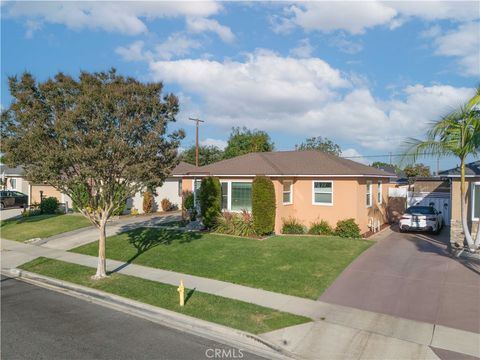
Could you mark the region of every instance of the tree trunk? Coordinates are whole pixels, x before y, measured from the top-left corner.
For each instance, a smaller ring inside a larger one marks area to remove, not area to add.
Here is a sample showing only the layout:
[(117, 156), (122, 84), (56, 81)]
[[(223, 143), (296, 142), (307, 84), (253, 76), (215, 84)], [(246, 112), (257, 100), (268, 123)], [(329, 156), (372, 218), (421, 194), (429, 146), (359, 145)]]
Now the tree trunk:
[(475, 243), (475, 248), (478, 249), (480, 248), (480, 219), (478, 220), (477, 231)]
[(99, 230), (100, 230), (99, 245), (98, 264), (96, 273), (92, 278), (98, 280), (96, 279), (101, 279), (107, 277), (106, 270), (106, 221), (102, 220), (101, 219)]
[[(473, 252), (475, 250), (475, 246), (470, 232), (468, 226), (467, 218), (466, 203), (466, 199), (465, 168), (465, 160), (461, 158), (461, 164), (460, 168), (461, 172), (461, 211), (462, 227), (469, 250)], [(463, 247), (463, 242), (460, 246)]]

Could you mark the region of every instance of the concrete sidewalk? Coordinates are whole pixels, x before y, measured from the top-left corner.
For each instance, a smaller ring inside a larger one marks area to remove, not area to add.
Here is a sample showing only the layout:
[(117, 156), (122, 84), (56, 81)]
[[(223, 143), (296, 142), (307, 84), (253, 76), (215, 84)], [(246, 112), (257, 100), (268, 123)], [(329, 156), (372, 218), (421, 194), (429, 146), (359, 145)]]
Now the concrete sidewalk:
[[(394, 354), (398, 351), (401, 358), (437, 358), (431, 350), (430, 346), (472, 356), (480, 356), (480, 338), (479, 334), (391, 316), (272, 292), (243, 286), (221, 281), (115, 261), (107, 260), (108, 270), (177, 286), (182, 278), (187, 288), (194, 288), (199, 291), (229, 298), (240, 300), (283, 311), (312, 318), (313, 323), (288, 328), (261, 335), (267, 339), (303, 357), (311, 359), (318, 358), (315, 354), (319, 351), (327, 358), (345, 358), (352, 354), (356, 358), (370, 358), (379, 347), (388, 353)], [(61, 250), (26, 244), (2, 239), (2, 269), (11, 269), (35, 258), (41, 256), (95, 268), (97, 264), (97, 257), (71, 253)]]
[[(171, 213), (125, 217), (121, 217), (108, 222), (106, 233), (108, 237), (134, 228), (158, 226), (168, 222), (179, 221), (181, 220), (181, 212), (173, 212)], [(67, 232), (36, 241), (32, 244), (54, 249), (67, 250), (98, 240), (98, 229), (92, 226)]]

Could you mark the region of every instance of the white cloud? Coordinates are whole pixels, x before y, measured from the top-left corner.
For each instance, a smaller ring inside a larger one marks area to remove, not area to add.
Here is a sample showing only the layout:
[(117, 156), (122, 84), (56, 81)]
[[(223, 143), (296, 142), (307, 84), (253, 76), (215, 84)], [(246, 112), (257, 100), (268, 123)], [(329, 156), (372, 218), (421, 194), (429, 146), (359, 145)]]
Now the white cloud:
[(341, 157), (348, 158), (353, 161), (354, 161), (367, 165), (369, 164), (369, 161), (360, 154), (356, 149), (352, 148), (348, 148), (348, 149), (343, 150), (341, 154)]
[(207, 138), (207, 139), (200, 141), (200, 144), (204, 146), (215, 146), (222, 150), (226, 148), (227, 145), (227, 141), (220, 139)]
[(459, 22), (474, 20), (479, 18), (479, 7), (478, 2), (438, 1), (340, 1), (320, 1), (300, 3), (284, 7), (284, 16), (274, 16), (273, 30), (279, 32), (290, 32), (296, 25), (307, 31), (315, 31), (330, 32), (338, 30), (343, 30), (351, 34), (362, 34), (368, 29), (377, 26), (388, 26), (391, 30), (400, 26), (411, 18), (419, 18), (427, 21), (446, 20), (461, 21)]
[(480, 22), (470, 22), (461, 25), (456, 29), (447, 33), (434, 35), (435, 38), (434, 43), (436, 48), (434, 54), (438, 55), (456, 57), (461, 68), (461, 72), (465, 75), (480, 75)]
[(207, 31), (216, 33), (223, 41), (229, 43), (234, 41), (235, 37), (230, 28), (226, 26), (219, 24), (216, 20), (204, 18), (187, 18), (187, 28), (192, 32), (199, 33), (203, 32), (207, 32)]
[(318, 135), (326, 136), (339, 142), (347, 140), (365, 148), (382, 150), (393, 149), (409, 136), (422, 137), (429, 121), (437, 119), (452, 107), (457, 106), (470, 97), (474, 90), (467, 88), (457, 88), (446, 85), (425, 86), (420, 84), (406, 87), (400, 91), (400, 97), (386, 101), (376, 99), (365, 84), (359, 84), (353, 87), (351, 79), (319, 58), (300, 59), (280, 56), (272, 52), (258, 51), (247, 55), (245, 61), (211, 61), (203, 59), (188, 59), (172, 61), (154, 61), (149, 64), (153, 79), (180, 85), (184, 91), (196, 99), (196, 106), (201, 108), (201, 116), (207, 119), (212, 126), (228, 129), (232, 126), (242, 126), (311, 136)]
[(201, 45), (199, 42), (193, 39), (189, 38), (182, 34), (178, 33), (174, 33), (167, 38), (165, 42), (162, 43), (155, 46), (155, 50), (158, 58), (163, 59), (170, 59), (177, 56), (184, 56), (188, 54), (193, 49), (199, 48)]
[[(14, 18), (20, 18), (33, 19), (39, 23), (45, 22), (55, 24), (61, 24), (71, 29), (77, 30), (86, 29), (96, 29), (132, 35), (148, 32), (144, 20), (149, 19), (184, 16), (189, 17), (206, 17), (216, 14), (222, 7), (218, 2), (208, 0), (206, 1), (180, 1), (176, 2), (170, 1), (118, 1), (114, 2), (106, 1), (53, 1), (49, 2), (41, 1), (36, 2), (26, 1), (10, 2), (2, 7), (3, 16)], [(27, 28), (27, 35), (32, 33), (32, 28)]]
[(181, 33), (174, 33), (168, 37), (165, 41), (154, 46), (154, 50), (146, 50), (144, 41), (136, 41), (125, 47), (120, 46), (115, 49), (115, 52), (121, 56), (126, 61), (150, 61), (162, 59), (166, 60), (187, 55), (194, 49), (201, 47), (201, 45), (199, 41), (189, 38)]
[(144, 41), (136, 41), (125, 47), (116, 47), (115, 52), (119, 55), (126, 61), (146, 61), (151, 60), (152, 54), (144, 51)]
[(348, 40), (344, 34), (340, 34), (340, 35), (332, 37), (329, 41), (329, 45), (336, 47), (341, 51), (348, 54), (355, 54), (363, 50), (363, 46), (361, 43)]
[(291, 49), (289, 53), (293, 56), (295, 57), (302, 58), (309, 58), (314, 50), (313, 46), (311, 45), (309, 39), (306, 38), (301, 40), (296, 48)]

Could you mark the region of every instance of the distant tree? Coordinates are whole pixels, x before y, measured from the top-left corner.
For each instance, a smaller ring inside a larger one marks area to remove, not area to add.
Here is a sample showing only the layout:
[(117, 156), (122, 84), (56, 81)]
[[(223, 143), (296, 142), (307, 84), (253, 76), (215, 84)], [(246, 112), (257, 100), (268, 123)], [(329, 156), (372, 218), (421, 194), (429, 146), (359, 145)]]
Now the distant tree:
[(227, 146), (224, 151), (224, 158), (227, 159), (246, 154), (254, 152), (266, 152), (273, 151), (274, 145), (269, 136), (266, 132), (258, 130), (252, 130), (245, 128), (233, 127), (230, 135)]
[(315, 137), (308, 138), (300, 144), (295, 146), (297, 151), (312, 150), (316, 150), (338, 156), (340, 156), (341, 152), (341, 147), (330, 139), (319, 136)]
[(426, 177), (431, 176), (430, 168), (427, 166), (421, 163), (417, 163), (413, 165), (409, 165), (404, 168), (405, 175), (409, 178), (422, 177)]
[[(204, 166), (222, 160), (224, 154), (222, 150), (215, 146), (212, 145), (208, 146), (199, 146), (199, 166)], [(194, 145), (186, 150), (181, 154), (181, 159), (186, 162), (190, 164), (195, 165), (196, 161), (196, 149)]]
[(123, 206), (127, 199), (143, 189), (159, 187), (178, 163), (178, 145), (184, 136), (183, 131), (167, 133), (168, 124), (173, 122), (179, 109), (178, 100), (173, 94), (162, 97), (162, 83), (143, 83), (129, 77), (119, 76), (113, 68), (108, 72), (91, 73), (82, 72), (78, 79), (61, 73), (43, 82), (38, 82), (27, 72), (21, 78), (9, 77), (9, 87), (13, 101), (8, 109), (2, 112), (1, 131), (2, 138), (1, 151), (5, 153), (5, 161), (10, 166), (23, 165), (27, 179), (35, 183), (46, 183), (69, 196), (78, 210), (99, 230), (99, 253), (97, 270), (94, 279), (106, 278), (106, 228), (108, 220), (115, 211)]
[(371, 166), (380, 169), (392, 169), (392, 167), (396, 174), (400, 173), (402, 171), (400, 167), (398, 165), (394, 164), (390, 164), (385, 162), (376, 161), (372, 163)]

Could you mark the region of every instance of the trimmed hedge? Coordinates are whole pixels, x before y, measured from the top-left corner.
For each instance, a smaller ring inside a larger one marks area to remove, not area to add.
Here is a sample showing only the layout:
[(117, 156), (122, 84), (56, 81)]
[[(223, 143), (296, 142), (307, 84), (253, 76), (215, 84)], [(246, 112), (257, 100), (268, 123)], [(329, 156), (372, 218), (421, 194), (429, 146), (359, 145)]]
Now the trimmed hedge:
[(252, 209), (253, 221), (255, 232), (259, 235), (266, 235), (274, 232), (276, 205), (274, 185), (270, 179), (264, 176), (258, 176), (253, 180), (252, 187)]
[(200, 207), (203, 225), (208, 228), (212, 228), (215, 224), (217, 218), (221, 212), (221, 185), (219, 179), (215, 177), (206, 177), (202, 179), (199, 195)]
[(153, 194), (149, 191), (147, 191), (143, 193), (143, 210), (145, 214), (148, 214), (153, 212), (154, 200)]

